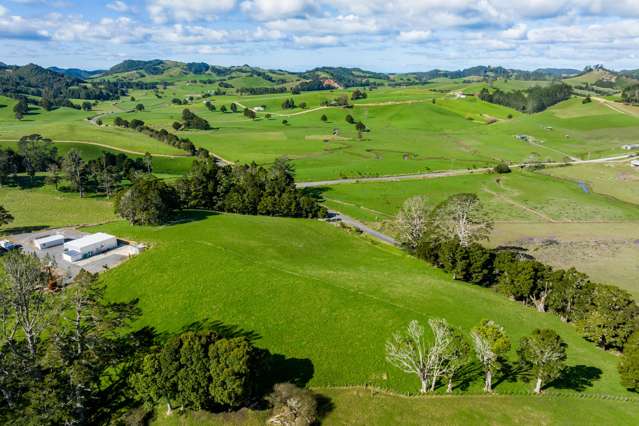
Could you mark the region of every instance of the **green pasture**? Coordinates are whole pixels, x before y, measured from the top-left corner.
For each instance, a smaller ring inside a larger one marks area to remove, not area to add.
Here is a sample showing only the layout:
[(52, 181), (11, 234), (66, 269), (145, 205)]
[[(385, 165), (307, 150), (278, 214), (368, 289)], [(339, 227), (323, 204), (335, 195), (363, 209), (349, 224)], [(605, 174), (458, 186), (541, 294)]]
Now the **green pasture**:
[(639, 204), (639, 169), (630, 165), (630, 159), (619, 163), (595, 164), (586, 164), (569, 167), (546, 169), (544, 173), (560, 178), (566, 179), (579, 182), (583, 182), (595, 192), (609, 195), (620, 200), (635, 204)]
[[(194, 213), (178, 224), (160, 227), (135, 227), (119, 222), (92, 228), (150, 245), (147, 251), (102, 276), (112, 300), (138, 299), (143, 315), (135, 326), (152, 326), (159, 332), (174, 333), (193, 323), (219, 322), (258, 334), (257, 344), (290, 359), (290, 371), (314, 386), (369, 384), (406, 392), (417, 391), (417, 379), (392, 368), (384, 359), (384, 341), (414, 318), (425, 323), (428, 318), (443, 317), (467, 331), (483, 318), (491, 318), (503, 325), (515, 342), (538, 327), (555, 329), (568, 343), (569, 362), (575, 375), (588, 375), (581, 391), (625, 395), (616, 371), (616, 357), (581, 339), (574, 328), (550, 314), (539, 313), (507, 299), (491, 290), (452, 281), (447, 275), (393, 248), (349, 235), (346, 231), (320, 221)], [(518, 376), (497, 378), (497, 392), (530, 390), (531, 385)], [(472, 375), (469, 390), (481, 390), (481, 376)], [(568, 390), (576, 386), (563, 381), (553, 387)]]
[(575, 182), (551, 177), (543, 174), (516, 170), (512, 173), (503, 175), (495, 174), (478, 174), (450, 177), (389, 182), (368, 182), (334, 185), (320, 190), (328, 206), (344, 213), (368, 222), (376, 222), (393, 218), (405, 200), (414, 196), (425, 196), (433, 206), (450, 195), (463, 192), (471, 192), (477, 194), (496, 221), (550, 222), (555, 221), (632, 221), (639, 220), (639, 210), (636, 205), (622, 201), (597, 193), (587, 192)]
[(15, 220), (11, 223), (0, 228), (0, 233), (13, 233), (48, 228), (94, 224), (110, 221), (115, 219), (111, 202), (101, 197), (89, 196), (81, 199), (77, 193), (67, 193), (56, 191), (54, 187), (49, 185), (41, 186), (45, 176), (39, 175), (34, 178), (34, 186), (30, 188), (31, 182), (29, 178), (20, 176), (18, 181), (23, 187), (14, 187), (4, 186), (0, 188), (0, 204), (14, 216)]

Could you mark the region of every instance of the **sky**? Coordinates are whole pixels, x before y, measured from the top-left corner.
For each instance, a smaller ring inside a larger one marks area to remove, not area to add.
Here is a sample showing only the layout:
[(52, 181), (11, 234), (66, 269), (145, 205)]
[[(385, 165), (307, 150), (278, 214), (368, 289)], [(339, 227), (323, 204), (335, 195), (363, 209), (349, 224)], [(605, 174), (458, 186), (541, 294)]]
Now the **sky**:
[(639, 0), (0, 0), (0, 62), (20, 65), (32, 62), (44, 66), (75, 67), (85, 69), (105, 69), (125, 59), (168, 59), (189, 62), (205, 62), (217, 65), (250, 65), (299, 71), (319, 66), (347, 66), (385, 72), (426, 71), (434, 68), (457, 69), (477, 65), (500, 65), (510, 68), (568, 67), (580, 69), (587, 65), (602, 64), (611, 69), (639, 69)]

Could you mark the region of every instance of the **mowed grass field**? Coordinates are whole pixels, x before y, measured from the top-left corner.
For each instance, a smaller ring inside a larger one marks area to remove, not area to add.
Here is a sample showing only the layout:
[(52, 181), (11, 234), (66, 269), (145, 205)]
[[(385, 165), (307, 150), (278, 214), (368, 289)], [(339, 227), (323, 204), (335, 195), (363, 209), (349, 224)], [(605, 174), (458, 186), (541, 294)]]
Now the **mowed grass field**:
[[(257, 344), (285, 357), (296, 366), (289, 369), (308, 379), (311, 386), (359, 385), (369, 384), (404, 392), (416, 392), (418, 380), (393, 368), (384, 360), (384, 344), (394, 331), (404, 327), (413, 318), (425, 323), (428, 318), (442, 317), (467, 331), (484, 318), (491, 318), (503, 325), (515, 343), (535, 328), (554, 328), (566, 341), (573, 375), (586, 382), (580, 389), (587, 392), (626, 395), (616, 372), (617, 357), (580, 338), (574, 328), (550, 314), (542, 314), (513, 302), (490, 290), (452, 281), (447, 275), (396, 249), (358, 238), (330, 224), (317, 221), (193, 213), (189, 222), (163, 227), (133, 227), (121, 222), (93, 228), (136, 241), (149, 243), (150, 248), (146, 252), (102, 276), (112, 300), (138, 299), (143, 315), (135, 326), (151, 326), (161, 333), (174, 333), (196, 322), (216, 321), (258, 334)], [(532, 386), (517, 376), (502, 377), (497, 379), (497, 392), (526, 391)], [(469, 391), (481, 391), (481, 377), (471, 375)], [(556, 383), (555, 388), (569, 391), (575, 384)]]
[[(320, 419), (322, 425), (448, 425), (488, 424), (495, 425), (519, 425), (523, 424), (546, 425), (605, 424), (634, 425), (639, 414), (639, 406), (633, 403), (605, 400), (575, 399), (494, 395), (490, 396), (464, 396), (406, 397), (389, 395), (369, 389), (331, 389), (319, 388), (315, 390), (325, 402), (320, 405)], [(163, 410), (158, 410), (151, 424), (161, 426), (179, 426), (211, 425), (230, 426), (263, 425), (269, 416), (268, 411), (253, 411), (245, 409), (239, 412), (215, 414), (199, 412), (166, 416)]]

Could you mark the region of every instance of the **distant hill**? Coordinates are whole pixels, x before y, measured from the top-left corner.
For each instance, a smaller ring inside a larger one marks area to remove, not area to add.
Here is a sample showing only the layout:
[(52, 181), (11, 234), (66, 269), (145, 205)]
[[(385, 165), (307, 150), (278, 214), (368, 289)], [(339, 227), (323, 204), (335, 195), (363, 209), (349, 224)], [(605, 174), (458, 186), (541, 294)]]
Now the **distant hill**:
[(630, 73), (617, 72), (607, 69), (601, 65), (597, 65), (593, 67), (586, 67), (581, 73), (563, 80), (567, 83), (578, 89), (603, 94), (616, 92), (617, 93), (628, 87), (639, 84), (639, 75), (634, 75)]
[(576, 69), (564, 68), (540, 68), (536, 70), (535, 69), (534, 73), (540, 73), (552, 76), (559, 77), (564, 77), (576, 75), (582, 71)]
[(49, 67), (48, 70), (61, 74), (74, 79), (86, 80), (97, 75), (104, 73), (104, 70), (95, 70), (91, 71), (74, 68), (69, 68), (67, 69), (55, 67)]

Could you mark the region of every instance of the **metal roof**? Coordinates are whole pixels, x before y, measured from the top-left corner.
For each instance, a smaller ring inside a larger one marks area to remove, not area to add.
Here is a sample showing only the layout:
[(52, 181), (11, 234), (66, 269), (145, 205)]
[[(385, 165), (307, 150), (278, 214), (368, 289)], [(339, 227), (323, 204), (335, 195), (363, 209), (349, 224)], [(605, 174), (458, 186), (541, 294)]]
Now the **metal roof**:
[(96, 244), (109, 242), (108, 241), (117, 238), (113, 236), (105, 233), (96, 233), (65, 243), (64, 246), (66, 249), (73, 250), (81, 251), (82, 248)]
[(63, 235), (55, 234), (57, 235), (52, 235), (35, 239), (34, 238), (34, 243), (39, 244), (57, 241), (61, 239), (64, 240), (64, 236)]

